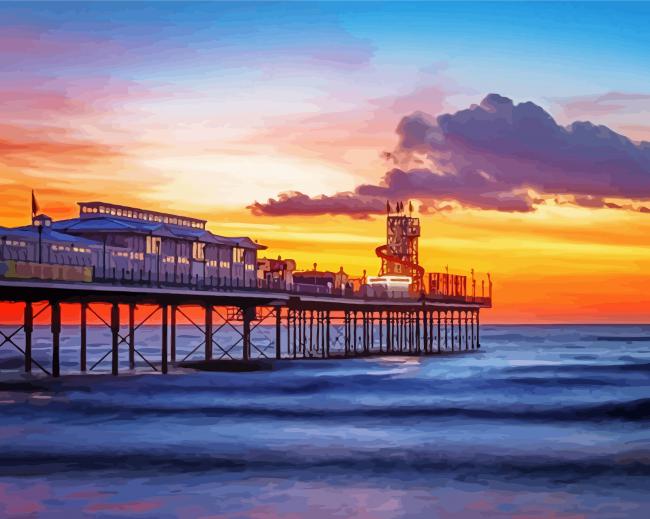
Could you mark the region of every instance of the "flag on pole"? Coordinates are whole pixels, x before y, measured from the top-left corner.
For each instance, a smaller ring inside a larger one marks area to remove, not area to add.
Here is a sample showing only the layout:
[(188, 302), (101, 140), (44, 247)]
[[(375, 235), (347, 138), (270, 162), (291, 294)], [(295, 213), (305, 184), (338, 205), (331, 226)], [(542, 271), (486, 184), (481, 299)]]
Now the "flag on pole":
[(32, 197), (31, 201), (32, 207), (32, 217), (35, 217), (40, 210), (40, 208), (35, 196), (34, 190), (32, 190)]

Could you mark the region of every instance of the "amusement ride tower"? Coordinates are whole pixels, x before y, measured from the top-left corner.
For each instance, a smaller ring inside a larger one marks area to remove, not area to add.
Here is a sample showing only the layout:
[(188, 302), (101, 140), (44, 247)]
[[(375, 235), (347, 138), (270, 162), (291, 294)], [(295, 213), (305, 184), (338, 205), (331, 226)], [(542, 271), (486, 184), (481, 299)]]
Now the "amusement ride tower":
[(420, 220), (411, 216), (413, 206), (409, 202), (409, 215), (405, 215), (403, 203), (397, 202), (394, 214), (389, 202), (387, 206), (387, 237), (386, 244), (376, 248), (376, 253), (382, 262), (379, 276), (409, 276), (411, 280), (410, 290), (414, 292), (420, 292), (424, 290), (424, 268), (419, 265), (418, 250), (418, 239), (420, 235)]

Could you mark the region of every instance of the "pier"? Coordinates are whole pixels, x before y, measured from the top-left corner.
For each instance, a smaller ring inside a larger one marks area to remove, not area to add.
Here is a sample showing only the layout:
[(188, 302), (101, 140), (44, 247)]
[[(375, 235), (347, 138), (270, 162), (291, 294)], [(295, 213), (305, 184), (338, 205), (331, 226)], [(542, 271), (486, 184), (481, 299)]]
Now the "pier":
[[(13, 327), (0, 316), (0, 348), (13, 348), (23, 357), (25, 373), (39, 372), (56, 378), (61, 375), (62, 308), (73, 309), (78, 318), (78, 334), (73, 342), (78, 348), (78, 373), (90, 373), (109, 368), (113, 376), (121, 373), (120, 354), (128, 351), (128, 370), (144, 369), (165, 374), (173, 366), (198, 368), (231, 362), (238, 365), (268, 360), (353, 358), (380, 355), (433, 355), (476, 351), (480, 348), (480, 311), (492, 305), (492, 281), (482, 282), (479, 296), (473, 271), (470, 291), (467, 287), (468, 277), (445, 273), (430, 273), (427, 280), (418, 260), (419, 221), (400, 212), (387, 218), (387, 244), (376, 249), (382, 264), (379, 276), (353, 279), (342, 270), (334, 273), (311, 270), (296, 273), (292, 261), (257, 259), (257, 251), (266, 248), (247, 238), (224, 238), (205, 230), (205, 221), (99, 203), (81, 204), (81, 218), (55, 223), (43, 215), (34, 217), (33, 225), (17, 229), (0, 228), (0, 304), (18, 304), (23, 321)], [(32, 342), (36, 319), (48, 325), (52, 349), (48, 364), (33, 357)], [(110, 331), (110, 340), (99, 358), (88, 361), (89, 319)], [(177, 334), (180, 323), (200, 332), (200, 339), (182, 356), (178, 354)], [(143, 326), (160, 326), (159, 349), (143, 352), (139, 336)], [(109, 216), (96, 218), (98, 211), (108, 212)]]

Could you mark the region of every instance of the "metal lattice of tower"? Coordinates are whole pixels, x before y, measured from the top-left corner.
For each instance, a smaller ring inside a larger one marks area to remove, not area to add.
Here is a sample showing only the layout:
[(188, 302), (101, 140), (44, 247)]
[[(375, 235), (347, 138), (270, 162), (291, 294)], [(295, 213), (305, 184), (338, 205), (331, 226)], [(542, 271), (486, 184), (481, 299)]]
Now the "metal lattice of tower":
[(418, 239), (420, 235), (420, 224), (419, 219), (404, 215), (387, 215), (387, 240), (386, 245), (377, 248), (376, 252), (382, 261), (379, 275), (406, 275), (412, 278), (411, 290), (418, 292), (423, 290), (424, 269), (419, 265), (418, 248)]

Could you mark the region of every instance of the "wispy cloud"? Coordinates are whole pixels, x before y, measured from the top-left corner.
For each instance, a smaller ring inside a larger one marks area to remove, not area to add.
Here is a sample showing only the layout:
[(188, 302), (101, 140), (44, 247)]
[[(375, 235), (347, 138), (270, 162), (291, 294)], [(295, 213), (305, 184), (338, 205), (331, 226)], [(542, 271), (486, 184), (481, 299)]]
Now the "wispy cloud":
[(564, 98), (560, 98), (555, 100), (562, 108), (567, 117), (574, 119), (622, 113), (629, 111), (650, 110), (650, 94), (640, 93), (609, 92), (601, 95), (581, 96)]

